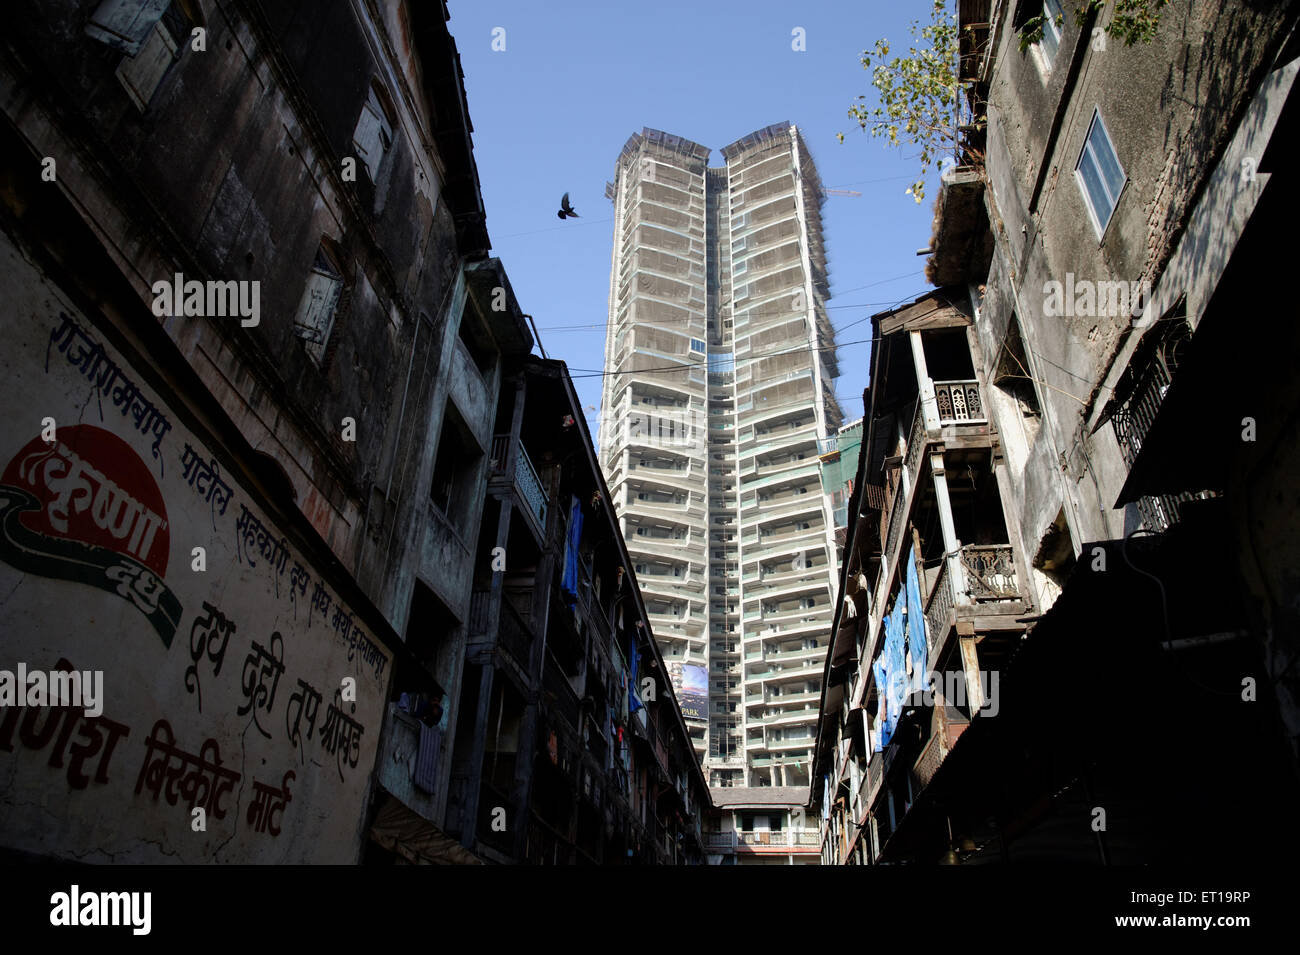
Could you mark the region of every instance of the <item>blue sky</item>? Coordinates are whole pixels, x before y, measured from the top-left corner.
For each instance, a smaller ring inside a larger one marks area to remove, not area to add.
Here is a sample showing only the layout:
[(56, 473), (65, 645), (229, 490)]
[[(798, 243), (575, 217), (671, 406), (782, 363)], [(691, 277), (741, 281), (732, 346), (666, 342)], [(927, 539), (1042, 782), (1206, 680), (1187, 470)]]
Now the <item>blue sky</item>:
[[(549, 3), (452, 0), (449, 26), (460, 50), (493, 254), (501, 257), (523, 309), (534, 315), (547, 355), (568, 362), (595, 436), (598, 432), (601, 379), (584, 375), (602, 370), (612, 243), (612, 205), (603, 194), (626, 138), (648, 125), (712, 147), (710, 165), (722, 165), (720, 148), (764, 126), (787, 120), (799, 125), (826, 187), (861, 191), (861, 197), (831, 196), (822, 209), (831, 282), (830, 316), (838, 332), (840, 372), (835, 388), (847, 420), (860, 417), (869, 357), (870, 315), (927, 290), (917, 250), (929, 244), (934, 185), (921, 206), (904, 192), (918, 164), (859, 129), (846, 110), (860, 93), (875, 97), (859, 54), (886, 36), (897, 53), (910, 45), (909, 22), (927, 14), (926, 1), (788, 3), (769, 0), (632, 3), (621, 0), (553, 0)], [(561, 221), (554, 214), (565, 191), (581, 218)], [(792, 50), (792, 30), (805, 30), (806, 51)], [(493, 29), (504, 28), (505, 51), (492, 50)]]

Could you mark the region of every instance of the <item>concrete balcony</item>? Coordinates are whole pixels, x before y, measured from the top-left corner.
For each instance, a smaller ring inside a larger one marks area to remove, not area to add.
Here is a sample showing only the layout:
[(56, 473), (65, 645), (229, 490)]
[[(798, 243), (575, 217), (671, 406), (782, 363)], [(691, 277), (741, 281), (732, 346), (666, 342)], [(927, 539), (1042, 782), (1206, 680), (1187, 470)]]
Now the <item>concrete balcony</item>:
[(770, 831), (758, 830), (754, 831), (736, 831), (721, 833), (705, 833), (705, 848), (724, 849), (745, 849), (749, 850), (778, 848), (802, 851), (817, 851), (819, 843), (819, 833), (815, 830)]
[(769, 693), (766, 700), (767, 705), (776, 706), (815, 703), (820, 700), (820, 693), (816, 691), (807, 691), (796, 693), (786, 693), (774, 695)]
[(637, 478), (644, 478), (676, 490), (688, 491), (694, 489), (700, 482), (699, 476), (687, 467), (657, 467), (650, 464), (642, 465), (633, 457), (628, 463), (627, 472), (629, 480), (634, 474)]
[(661, 557), (678, 561), (689, 560), (698, 563), (703, 563), (704, 546), (702, 542), (694, 542), (687, 538), (657, 538), (632, 534), (625, 539), (631, 556)]
[(826, 593), (826, 570), (824, 566), (803, 571), (796, 575), (787, 575), (777, 579), (746, 583), (746, 594), (749, 599), (761, 598), (767, 601), (782, 602), (801, 596), (816, 596)]
[(826, 613), (819, 617), (779, 623), (769, 623), (761, 629), (751, 632), (747, 629), (744, 637), (746, 641), (762, 639), (778, 635), (785, 637), (792, 637), (825, 633), (829, 629), (832, 619), (829, 608)]
[(757, 512), (764, 521), (773, 521), (780, 518), (806, 515), (811, 519), (820, 519), (822, 512), (821, 494), (813, 490), (808, 493), (761, 501), (751, 499), (742, 501), (741, 506), (745, 513)]
[(803, 585), (811, 578), (824, 578), (827, 571), (827, 564), (824, 562), (811, 564), (806, 568), (763, 574), (756, 578), (748, 575), (743, 578), (747, 588), (761, 587), (765, 596), (774, 595), (785, 591), (792, 585), (796, 587)]
[(624, 507), (626, 513), (658, 518), (668, 522), (699, 521), (703, 519), (705, 511), (703, 503), (675, 503), (668, 501), (663, 502), (637, 499), (634, 493), (630, 493), (625, 496)]
[[(804, 722), (815, 721), (819, 712), (819, 707), (813, 706), (800, 709), (785, 711), (769, 717), (752, 718), (747, 721), (748, 726), (778, 726), (793, 725)], [(817, 699), (820, 695), (812, 694), (813, 699)]]
[(826, 623), (830, 622), (834, 608), (829, 602), (823, 605), (808, 607), (796, 607), (784, 610), (779, 610), (762, 614), (761, 618), (763, 622), (776, 626), (789, 623), (819, 612), (824, 613)]
[(742, 538), (742, 543), (748, 548), (755, 548), (758, 552), (754, 554), (747, 553), (746, 557), (754, 556), (769, 559), (784, 554), (791, 554), (800, 550), (810, 549), (820, 542), (825, 543), (825, 529), (820, 522), (814, 523), (810, 521), (808, 529), (797, 529), (764, 536), (747, 535)]
[(821, 662), (824, 658), (827, 651), (827, 647), (814, 647), (814, 648), (765, 653), (764, 657), (767, 661), (774, 662), (794, 661)]
[(638, 575), (637, 582), (643, 594), (648, 599), (655, 597), (661, 597), (665, 599), (680, 599), (691, 594), (691, 588), (688, 580), (662, 575)]

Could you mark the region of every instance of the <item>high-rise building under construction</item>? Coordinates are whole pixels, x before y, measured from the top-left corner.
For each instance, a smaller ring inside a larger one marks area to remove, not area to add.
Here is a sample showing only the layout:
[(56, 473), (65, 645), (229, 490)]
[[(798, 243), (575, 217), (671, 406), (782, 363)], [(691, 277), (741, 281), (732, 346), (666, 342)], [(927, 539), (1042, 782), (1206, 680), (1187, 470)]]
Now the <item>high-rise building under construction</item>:
[(807, 786), (836, 576), (833, 522), (820, 480), (819, 457), (842, 420), (832, 384), (838, 373), (826, 299), (829, 294), (820, 212), (824, 194), (815, 167), (796, 126), (778, 123), (721, 149), (725, 165), (710, 168), (708, 147), (649, 128), (627, 140), (606, 193), (616, 209), (599, 453), (655, 632), (712, 787)]

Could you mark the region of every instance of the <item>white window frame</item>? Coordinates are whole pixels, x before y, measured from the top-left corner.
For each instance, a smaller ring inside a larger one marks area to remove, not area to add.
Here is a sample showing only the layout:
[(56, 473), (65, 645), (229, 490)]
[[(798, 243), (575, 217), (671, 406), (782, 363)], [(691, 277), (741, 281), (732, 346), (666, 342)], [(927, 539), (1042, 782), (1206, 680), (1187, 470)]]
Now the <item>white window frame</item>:
[(344, 282), (342, 274), (335, 271), (335, 266), (325, 248), (321, 246), (308, 276), (304, 291), (294, 323), (294, 333), (304, 340), (307, 353), (318, 366), (322, 363), (332, 330)]
[(151, 35), (152, 28), (156, 26), (170, 5), (170, 0), (103, 0), (91, 16), (85, 28), (86, 34), (132, 57), (137, 56)]
[[(1099, 109), (1095, 108), (1074, 168), (1075, 178), (1099, 240), (1103, 238), (1106, 230), (1113, 217), (1128, 180), (1111, 136)], [(1096, 167), (1101, 186), (1106, 193), (1103, 198), (1109, 200), (1110, 205), (1103, 222), (1081, 169), (1086, 156)], [(1098, 130), (1122, 179), (1114, 188), (1104, 175), (1100, 159), (1099, 142), (1094, 143), (1094, 132)]]
[[(1044, 68), (1050, 71), (1053, 62), (1059, 50), (1063, 32), (1056, 22), (1057, 16), (1065, 16), (1060, 0), (1043, 0), (1042, 7), (1042, 14), (1044, 21), (1042, 36), (1038, 44), (1044, 63)], [(1057, 7), (1055, 11), (1049, 8), (1053, 6)]]
[(376, 183), (383, 158), (391, 148), (393, 140), (393, 129), (376, 87), (373, 82), (369, 88), (368, 99), (362, 106), (353, 135), (353, 145), (366, 168), (372, 183)]
[(179, 47), (160, 18), (153, 26), (136, 54), (125, 56), (118, 65), (115, 74), (133, 103), (141, 113), (145, 111), (165, 76), (178, 57)]

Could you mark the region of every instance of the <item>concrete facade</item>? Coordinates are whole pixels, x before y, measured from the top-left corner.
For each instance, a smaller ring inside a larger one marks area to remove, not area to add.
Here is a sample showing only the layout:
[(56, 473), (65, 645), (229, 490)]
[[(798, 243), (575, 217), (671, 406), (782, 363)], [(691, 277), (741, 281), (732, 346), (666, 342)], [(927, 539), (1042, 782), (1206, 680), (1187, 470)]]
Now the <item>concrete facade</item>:
[(841, 421), (831, 382), (838, 373), (825, 301), (829, 293), (820, 219), (822, 185), (796, 127), (777, 123), (723, 148), (724, 167), (708, 167), (709, 148), (653, 129), (633, 136), (624, 147), (607, 194), (616, 204), (607, 349), (601, 456), (665, 658), (708, 685), (692, 722), (696, 748), (715, 787), (795, 786), (806, 781), (825, 628), (830, 619), (835, 542), (831, 508), (821, 492), (818, 455)]

